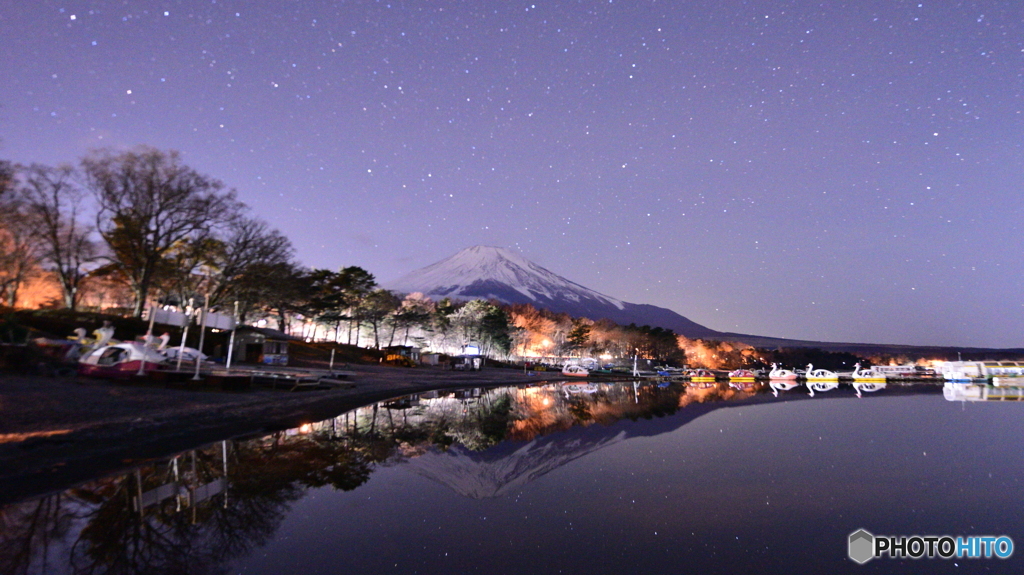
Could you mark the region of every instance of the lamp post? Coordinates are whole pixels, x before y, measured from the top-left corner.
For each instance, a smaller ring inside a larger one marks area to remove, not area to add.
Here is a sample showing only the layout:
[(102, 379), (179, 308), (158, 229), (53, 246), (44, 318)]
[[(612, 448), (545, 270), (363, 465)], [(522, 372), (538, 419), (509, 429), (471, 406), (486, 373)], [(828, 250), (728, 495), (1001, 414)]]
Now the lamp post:
[(204, 342), (208, 313), (208, 293), (206, 293), (204, 301), (204, 305), (202, 309), (202, 317), (200, 329), (200, 339), (196, 357), (195, 370), (195, 374), (192, 380), (200, 380), (200, 368), (202, 357), (202, 350)]
[(190, 297), (188, 306), (186, 307), (185, 316), (183, 320), (183, 332), (178, 354), (176, 365), (176, 371), (181, 371), (181, 367), (185, 344), (189, 326), (191, 322), (191, 316), (193, 312), (193, 306), (194, 300)]
[(226, 364), (226, 369), (230, 370), (231, 366), (235, 336), (235, 333), (238, 321), (238, 313), (239, 301), (234, 301), (234, 310), (232, 328), (229, 340), (229, 346)]
[(140, 377), (144, 376), (144, 370), (149, 347), (148, 345), (151, 340), (155, 318), (155, 306), (150, 305), (149, 310), (149, 320), (148, 329), (144, 338), (142, 358), (139, 369), (136, 375)]

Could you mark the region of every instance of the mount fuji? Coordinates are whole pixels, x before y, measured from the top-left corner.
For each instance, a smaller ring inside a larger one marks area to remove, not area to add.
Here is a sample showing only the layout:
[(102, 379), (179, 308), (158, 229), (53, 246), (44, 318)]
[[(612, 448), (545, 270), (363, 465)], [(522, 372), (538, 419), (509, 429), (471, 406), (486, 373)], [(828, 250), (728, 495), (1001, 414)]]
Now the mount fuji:
[[(609, 319), (621, 325), (635, 324), (666, 328), (692, 339), (708, 339), (736, 342), (764, 348), (816, 348), (827, 351), (867, 354), (887, 353), (898, 354), (919, 354), (923, 357), (938, 357), (944, 354), (951, 356), (969, 348), (951, 348), (928, 346), (810, 341), (716, 331), (699, 324), (669, 309), (646, 304), (633, 304), (602, 294), (571, 281), (527, 260), (514, 251), (498, 247), (476, 246), (464, 249), (453, 256), (405, 275), (386, 286), (393, 291), (404, 293), (420, 292), (435, 299), (447, 297), (454, 300), (493, 299), (509, 304), (528, 303), (540, 308), (577, 317), (586, 317), (594, 320)], [(990, 350), (1002, 353), (1024, 353), (1024, 349)]]
[(454, 300), (493, 299), (508, 304), (526, 303), (555, 312), (595, 319), (609, 319), (621, 325), (632, 323), (666, 328), (690, 338), (714, 338), (721, 333), (696, 323), (671, 310), (651, 305), (628, 303), (592, 290), (562, 277), (524, 258), (516, 252), (500, 247), (476, 246), (465, 249), (446, 259), (412, 272), (386, 286), (393, 291), (405, 293), (419, 292), (434, 298), (450, 298)]

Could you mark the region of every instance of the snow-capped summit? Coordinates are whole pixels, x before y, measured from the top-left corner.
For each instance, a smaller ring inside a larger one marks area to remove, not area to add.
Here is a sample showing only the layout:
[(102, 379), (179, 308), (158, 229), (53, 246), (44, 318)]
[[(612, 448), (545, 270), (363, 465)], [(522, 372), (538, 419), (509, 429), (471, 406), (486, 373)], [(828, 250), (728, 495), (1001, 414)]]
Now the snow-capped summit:
[(411, 273), (395, 281), (391, 287), (394, 291), (410, 293), (417, 291), (436, 297), (447, 297), (458, 300), (475, 299), (494, 299), (507, 303), (522, 303), (526, 301), (539, 304), (543, 307), (545, 303), (563, 300), (574, 302), (592, 301), (601, 305), (610, 305), (622, 310), (624, 306), (623, 302), (584, 287), (559, 276), (542, 267), (527, 260), (517, 253), (506, 248), (486, 246), (475, 246), (462, 250), (451, 257)]
[(529, 303), (537, 307), (596, 320), (606, 318), (621, 324), (660, 326), (690, 337), (710, 337), (719, 333), (693, 322), (671, 310), (644, 304), (631, 304), (595, 291), (568, 280), (526, 259), (519, 254), (506, 248), (486, 246), (475, 246), (462, 250), (449, 258), (412, 272), (390, 283), (387, 287), (395, 292), (408, 293), (419, 292), (436, 299), (448, 297), (455, 300), (492, 299), (510, 304)]

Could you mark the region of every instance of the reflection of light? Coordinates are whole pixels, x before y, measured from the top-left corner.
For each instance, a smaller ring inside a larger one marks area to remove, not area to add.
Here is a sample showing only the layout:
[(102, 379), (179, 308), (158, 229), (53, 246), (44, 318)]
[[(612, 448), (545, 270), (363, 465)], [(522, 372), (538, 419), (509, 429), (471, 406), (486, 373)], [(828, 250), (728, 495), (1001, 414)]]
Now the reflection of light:
[(550, 398), (545, 397), (542, 402), (544, 406), (546, 406), (550, 405)]
[(612, 359), (612, 355), (608, 353), (607, 353), (599, 355), (601, 356), (598, 357), (603, 360), (608, 360)]
[(307, 434), (311, 432), (312, 432), (313, 428), (312, 424), (302, 424), (298, 429), (298, 433), (303, 434)]

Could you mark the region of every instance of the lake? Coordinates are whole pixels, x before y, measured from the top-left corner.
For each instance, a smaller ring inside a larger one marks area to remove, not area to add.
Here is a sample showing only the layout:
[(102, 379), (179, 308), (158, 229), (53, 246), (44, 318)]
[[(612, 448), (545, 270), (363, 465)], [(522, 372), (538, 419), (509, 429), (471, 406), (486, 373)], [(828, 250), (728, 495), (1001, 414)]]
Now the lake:
[(1005, 535), (1024, 543), (1024, 403), (948, 401), (937, 385), (893, 386), (858, 398), (848, 386), (810, 396), (804, 386), (776, 393), (763, 383), (747, 387), (576, 383), (434, 392), (367, 406), (329, 420), (268, 436), (222, 441), (54, 495), (8, 507), (0, 515), (0, 573), (325, 573), (894, 573), (907, 571), (1021, 573), (1024, 550), (1006, 559), (873, 559), (860, 566), (847, 557), (847, 536), (859, 529), (886, 535)]

